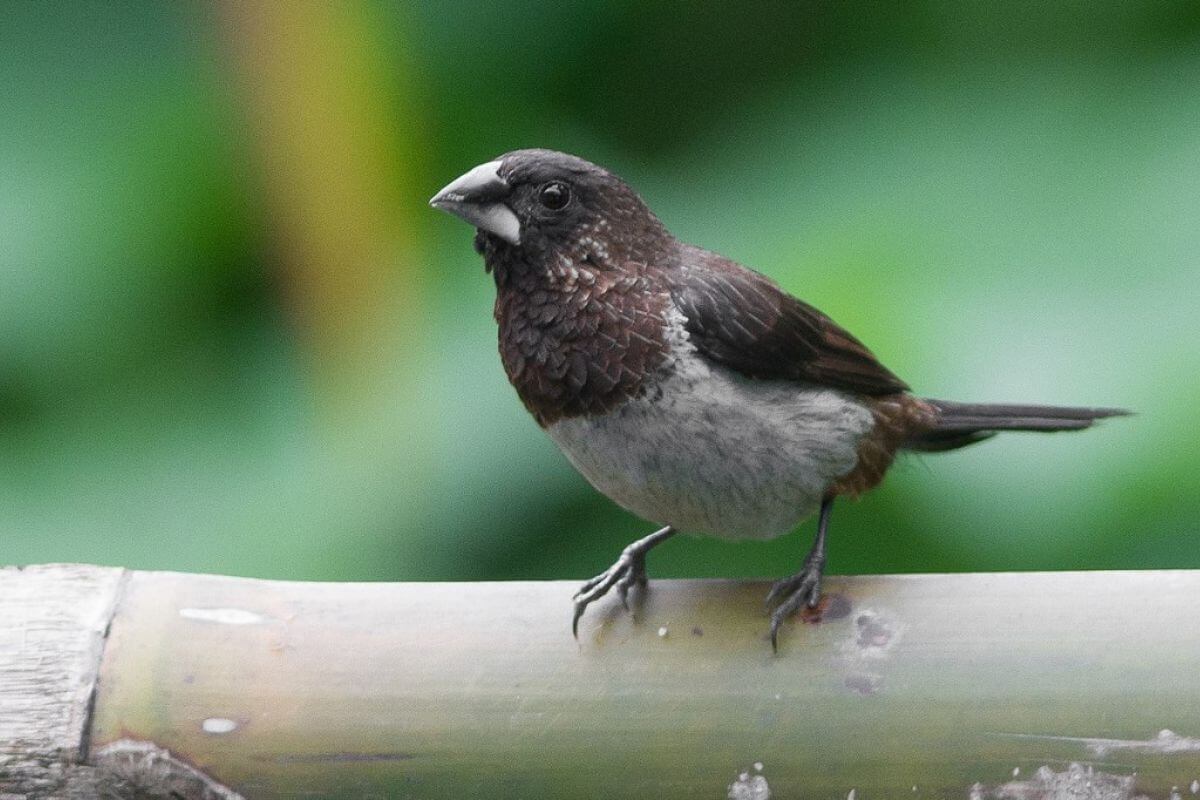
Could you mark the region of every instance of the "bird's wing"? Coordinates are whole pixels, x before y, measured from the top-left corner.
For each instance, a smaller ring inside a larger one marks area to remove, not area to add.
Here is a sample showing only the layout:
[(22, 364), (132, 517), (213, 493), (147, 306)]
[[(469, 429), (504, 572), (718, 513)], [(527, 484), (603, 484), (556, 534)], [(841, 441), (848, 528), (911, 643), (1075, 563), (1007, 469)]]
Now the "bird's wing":
[(691, 341), (704, 356), (750, 377), (798, 380), (869, 395), (884, 395), (908, 390), (908, 386), (881, 364), (863, 344), (821, 312), (788, 294), (769, 278), (722, 259), (719, 263), (681, 266), (671, 292), (675, 305), (682, 314)]

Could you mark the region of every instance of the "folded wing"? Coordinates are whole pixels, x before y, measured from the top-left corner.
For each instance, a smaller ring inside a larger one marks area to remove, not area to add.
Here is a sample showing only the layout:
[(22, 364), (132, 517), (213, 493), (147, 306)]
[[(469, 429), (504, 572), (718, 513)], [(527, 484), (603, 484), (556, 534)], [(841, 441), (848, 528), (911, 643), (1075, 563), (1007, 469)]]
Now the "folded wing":
[(769, 278), (706, 252), (701, 263), (683, 265), (679, 270), (671, 295), (684, 320), (690, 340), (705, 357), (752, 378), (797, 380), (873, 396), (887, 395), (908, 390), (908, 386), (881, 364), (863, 344), (820, 311), (786, 293)]

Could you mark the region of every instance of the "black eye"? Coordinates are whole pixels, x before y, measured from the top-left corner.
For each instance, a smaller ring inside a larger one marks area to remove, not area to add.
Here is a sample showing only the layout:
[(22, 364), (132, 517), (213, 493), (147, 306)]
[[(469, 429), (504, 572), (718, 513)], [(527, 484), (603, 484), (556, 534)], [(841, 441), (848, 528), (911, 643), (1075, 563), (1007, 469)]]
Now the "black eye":
[(568, 185), (562, 182), (555, 181), (548, 183), (541, 188), (539, 192), (538, 198), (541, 205), (550, 210), (560, 210), (566, 206), (570, 200), (570, 189)]

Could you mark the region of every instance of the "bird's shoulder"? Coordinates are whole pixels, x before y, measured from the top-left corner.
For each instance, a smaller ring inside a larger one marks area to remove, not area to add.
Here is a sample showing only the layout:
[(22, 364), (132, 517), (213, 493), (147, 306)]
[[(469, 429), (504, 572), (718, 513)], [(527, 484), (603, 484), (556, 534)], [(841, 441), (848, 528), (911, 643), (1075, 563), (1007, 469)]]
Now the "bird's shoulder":
[(730, 260), (700, 248), (684, 245), (678, 251), (673, 268), (669, 270), (669, 291), (675, 308), (680, 312), (689, 339), (703, 356), (752, 378), (797, 380), (873, 396), (905, 392), (909, 387), (881, 363), (865, 345), (819, 310), (789, 294), (771, 279)]

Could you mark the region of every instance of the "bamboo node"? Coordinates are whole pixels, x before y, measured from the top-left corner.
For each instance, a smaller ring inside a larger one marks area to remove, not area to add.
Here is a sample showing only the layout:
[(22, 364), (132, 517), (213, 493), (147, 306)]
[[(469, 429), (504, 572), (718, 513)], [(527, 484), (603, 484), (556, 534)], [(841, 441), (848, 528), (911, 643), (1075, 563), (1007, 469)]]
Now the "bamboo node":
[(149, 742), (121, 739), (98, 750), (93, 759), (96, 769), (95, 778), (100, 797), (133, 797), (169, 800), (244, 800), (243, 796), (227, 788), (194, 767), (175, 757), (167, 750)]

